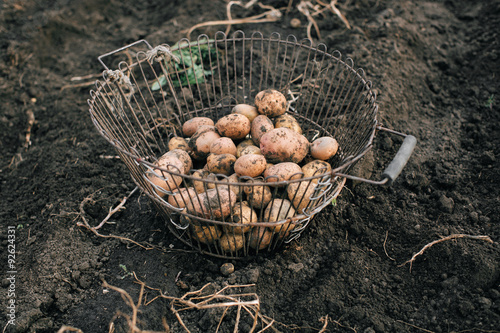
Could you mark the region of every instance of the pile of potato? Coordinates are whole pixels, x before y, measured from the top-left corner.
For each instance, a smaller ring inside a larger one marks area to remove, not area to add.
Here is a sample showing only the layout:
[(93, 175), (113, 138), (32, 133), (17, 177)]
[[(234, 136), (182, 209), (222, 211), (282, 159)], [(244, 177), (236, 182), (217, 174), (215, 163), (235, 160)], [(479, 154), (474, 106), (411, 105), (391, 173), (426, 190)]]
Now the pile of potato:
[[(201, 243), (210, 244), (217, 242), (225, 252), (236, 252), (246, 244), (255, 249), (263, 249), (269, 245), (274, 235), (285, 238), (294, 227), (292, 223), (278, 224), (274, 227), (250, 227), (243, 224), (258, 222), (258, 216), (262, 216), (260, 222), (279, 222), (301, 213), (309, 204), (309, 199), (314, 192), (318, 179), (309, 180), (287, 184), (275, 184), (287, 180), (310, 177), (330, 172), (332, 168), (327, 161), (335, 155), (338, 149), (337, 141), (331, 137), (319, 137), (311, 143), (302, 133), (301, 124), (291, 115), (286, 113), (287, 101), (284, 95), (277, 90), (267, 89), (256, 94), (254, 105), (240, 104), (232, 108), (232, 113), (215, 120), (205, 117), (195, 117), (185, 122), (182, 127), (183, 137), (172, 137), (168, 144), (169, 151), (159, 158), (156, 165), (174, 172), (193, 176), (183, 181), (181, 176), (164, 173), (161, 178), (153, 174), (148, 177), (157, 188), (156, 192), (172, 206), (185, 209), (180, 214), (185, 223), (190, 223), (192, 237)], [(184, 212), (201, 218), (240, 224), (233, 226), (201, 223), (183, 214)], [(197, 179), (222, 180), (216, 175), (225, 175), (223, 182), (249, 184), (237, 186), (202, 182)], [(270, 184), (263, 186), (251, 185), (253, 179)], [(282, 191), (282, 199), (272, 198), (275, 191)], [(194, 164), (201, 167), (192, 169)]]

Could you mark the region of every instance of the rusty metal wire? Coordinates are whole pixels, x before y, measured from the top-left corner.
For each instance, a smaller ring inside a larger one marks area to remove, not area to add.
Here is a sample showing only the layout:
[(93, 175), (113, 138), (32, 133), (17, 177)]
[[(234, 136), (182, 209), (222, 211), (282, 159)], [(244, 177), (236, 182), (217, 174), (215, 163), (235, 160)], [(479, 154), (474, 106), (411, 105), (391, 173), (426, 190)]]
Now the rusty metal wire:
[[(310, 140), (319, 136), (333, 136), (339, 143), (339, 153), (329, 161), (333, 170), (347, 175), (351, 167), (371, 146), (377, 124), (375, 96), (371, 89), (371, 82), (366, 79), (363, 70), (354, 68), (352, 59), (343, 59), (339, 52), (328, 53), (325, 44), (314, 46), (309, 39), (299, 41), (292, 35), (283, 38), (276, 32), (267, 37), (257, 32), (248, 36), (240, 30), (230, 36), (218, 31), (212, 40), (206, 35), (200, 35), (194, 42), (184, 39), (177, 43), (180, 54), (174, 55), (166, 44), (135, 54), (134, 63), (121, 62), (116, 71), (108, 71), (104, 81), (98, 81), (89, 101), (91, 119), (100, 134), (114, 146), (127, 166), (135, 183), (148, 196), (166, 221), (171, 232), (186, 244), (206, 254), (226, 258), (240, 258), (275, 250), (300, 236), (309, 224), (312, 218), (337, 197), (345, 183), (345, 178), (320, 171), (315, 176), (270, 184), (269, 179), (241, 177), (236, 181), (224, 175), (202, 179), (195, 172), (202, 165), (187, 171), (171, 166), (160, 168), (155, 164), (160, 156), (168, 150), (169, 139), (179, 133), (183, 123), (196, 116), (206, 116), (215, 120), (229, 113), (237, 103), (252, 104), (255, 96), (259, 91), (270, 88), (280, 90), (289, 100), (288, 112), (298, 120), (306, 137)], [(189, 68), (183, 58), (185, 54), (202, 58), (201, 45), (208, 51), (209, 61), (201, 63), (203, 74), (190, 81)], [(242, 221), (234, 217), (243, 215), (244, 205), (238, 204), (228, 212), (223, 212), (227, 197), (239, 202), (244, 201), (251, 209), (249, 221)], [(183, 189), (193, 188), (196, 184), (200, 190), (193, 195), (174, 195)], [(265, 209), (274, 205), (278, 212), (275, 218)], [(263, 199), (262, 192), (271, 196), (271, 203)], [(158, 89), (151, 89), (156, 81)], [(207, 193), (211, 193), (210, 200), (206, 200)], [(183, 87), (177, 82), (186, 82)]]

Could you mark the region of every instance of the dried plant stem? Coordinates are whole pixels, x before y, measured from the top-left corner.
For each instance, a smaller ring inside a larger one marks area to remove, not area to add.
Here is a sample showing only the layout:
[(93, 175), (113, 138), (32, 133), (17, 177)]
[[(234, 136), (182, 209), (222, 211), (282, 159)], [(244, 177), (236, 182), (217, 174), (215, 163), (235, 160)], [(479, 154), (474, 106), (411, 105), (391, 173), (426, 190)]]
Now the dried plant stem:
[(407, 261), (400, 265), (398, 266), (400, 267), (410, 263), (410, 271), (414, 261), (415, 261), (417, 257), (421, 255), (428, 249), (434, 245), (441, 242), (453, 239), (462, 238), (466, 238), (470, 239), (487, 241), (489, 243), (493, 243), (493, 240), (488, 236), (477, 235), (459, 234), (454, 234), (447, 236), (437, 240), (431, 242), (427, 244), (418, 252), (413, 255), (411, 259)]

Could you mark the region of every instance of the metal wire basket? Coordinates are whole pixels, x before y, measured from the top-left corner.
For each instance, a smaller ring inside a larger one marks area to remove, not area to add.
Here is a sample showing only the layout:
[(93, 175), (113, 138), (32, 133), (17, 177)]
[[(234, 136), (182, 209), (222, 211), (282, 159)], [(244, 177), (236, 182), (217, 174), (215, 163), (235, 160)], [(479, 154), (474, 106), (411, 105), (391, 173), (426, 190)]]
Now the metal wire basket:
[[(353, 165), (370, 149), (376, 130), (387, 130), (378, 124), (376, 98), (362, 69), (355, 70), (351, 59), (342, 60), (340, 52), (328, 53), (325, 44), (314, 46), (309, 39), (298, 41), (293, 35), (282, 39), (278, 32), (266, 37), (257, 32), (248, 36), (239, 31), (230, 36), (218, 31), (212, 40), (206, 35), (201, 35), (194, 41), (180, 40), (173, 48), (166, 44), (154, 47), (142, 40), (98, 57), (105, 69), (103, 82), (98, 81), (89, 101), (91, 118), (97, 129), (116, 149), (128, 168), (135, 183), (152, 201), (157, 210), (166, 220), (169, 230), (181, 241), (205, 254), (226, 258), (241, 258), (275, 250), (300, 236), (310, 223), (311, 219), (338, 196), (348, 178), (379, 184), (391, 183), (399, 174), (409, 158), (416, 143), (415, 137), (392, 131), (387, 131), (406, 137), (397, 154), (378, 181), (359, 178), (350, 174)], [(201, 116), (215, 120), (230, 113), (234, 106), (241, 103), (252, 104), (256, 93), (266, 89), (277, 89), (288, 98), (287, 112), (298, 120), (305, 136), (310, 141), (319, 136), (332, 136), (339, 142), (339, 151), (330, 161), (332, 171), (320, 170), (313, 176), (305, 178), (300, 173), (287, 180), (271, 184), (265, 178), (233, 177), (218, 174), (209, 178), (200, 178), (201, 165), (184, 166), (174, 165), (158, 166), (158, 160), (168, 149), (169, 139), (182, 135), (181, 126), (186, 120)], [(121, 51), (131, 51), (141, 45), (147, 47), (146, 51), (133, 52), (132, 61), (120, 62), (117, 70), (110, 70), (102, 60)]]

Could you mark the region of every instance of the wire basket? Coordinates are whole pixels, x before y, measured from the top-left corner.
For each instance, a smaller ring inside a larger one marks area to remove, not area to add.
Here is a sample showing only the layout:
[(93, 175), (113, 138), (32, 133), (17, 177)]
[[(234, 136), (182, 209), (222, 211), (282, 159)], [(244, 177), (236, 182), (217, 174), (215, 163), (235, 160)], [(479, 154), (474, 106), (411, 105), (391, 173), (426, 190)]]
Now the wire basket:
[[(166, 220), (169, 230), (181, 241), (202, 253), (225, 258), (241, 258), (276, 250), (300, 236), (310, 223), (311, 219), (339, 195), (348, 177), (374, 184), (391, 183), (399, 174), (409, 158), (416, 142), (414, 137), (383, 128), (378, 123), (376, 98), (362, 69), (355, 70), (351, 59), (342, 60), (340, 52), (328, 53), (325, 44), (314, 46), (309, 39), (299, 41), (292, 35), (283, 40), (277, 32), (267, 37), (258, 32), (248, 36), (239, 30), (230, 37), (219, 31), (212, 40), (206, 35), (201, 35), (194, 41), (183, 39), (172, 47), (166, 44), (154, 47), (142, 40), (101, 56), (99, 60), (105, 68), (103, 82), (98, 81), (89, 101), (91, 118), (98, 131), (115, 147), (128, 168), (135, 183), (151, 200), (158, 211)], [(206, 117), (216, 120), (231, 113), (236, 104), (252, 104), (257, 93), (266, 89), (280, 90), (288, 99), (287, 112), (298, 120), (305, 136), (310, 142), (317, 137), (328, 136), (335, 138), (340, 146), (338, 153), (329, 160), (331, 170), (318, 170), (315, 175), (304, 178), (300, 172), (286, 180), (270, 183), (269, 179), (233, 176), (218, 174), (203, 178), (203, 165), (194, 160), (182, 165), (158, 165), (158, 159), (166, 152), (171, 138), (182, 135), (181, 128), (184, 122), (195, 117)], [(350, 174), (353, 165), (371, 148), (376, 130), (382, 129), (406, 137), (397, 154), (378, 181), (359, 178)], [(101, 59), (128, 50), (130, 61), (118, 63), (118, 70), (110, 70)], [(147, 46), (147, 51), (131, 52), (138, 45)]]

